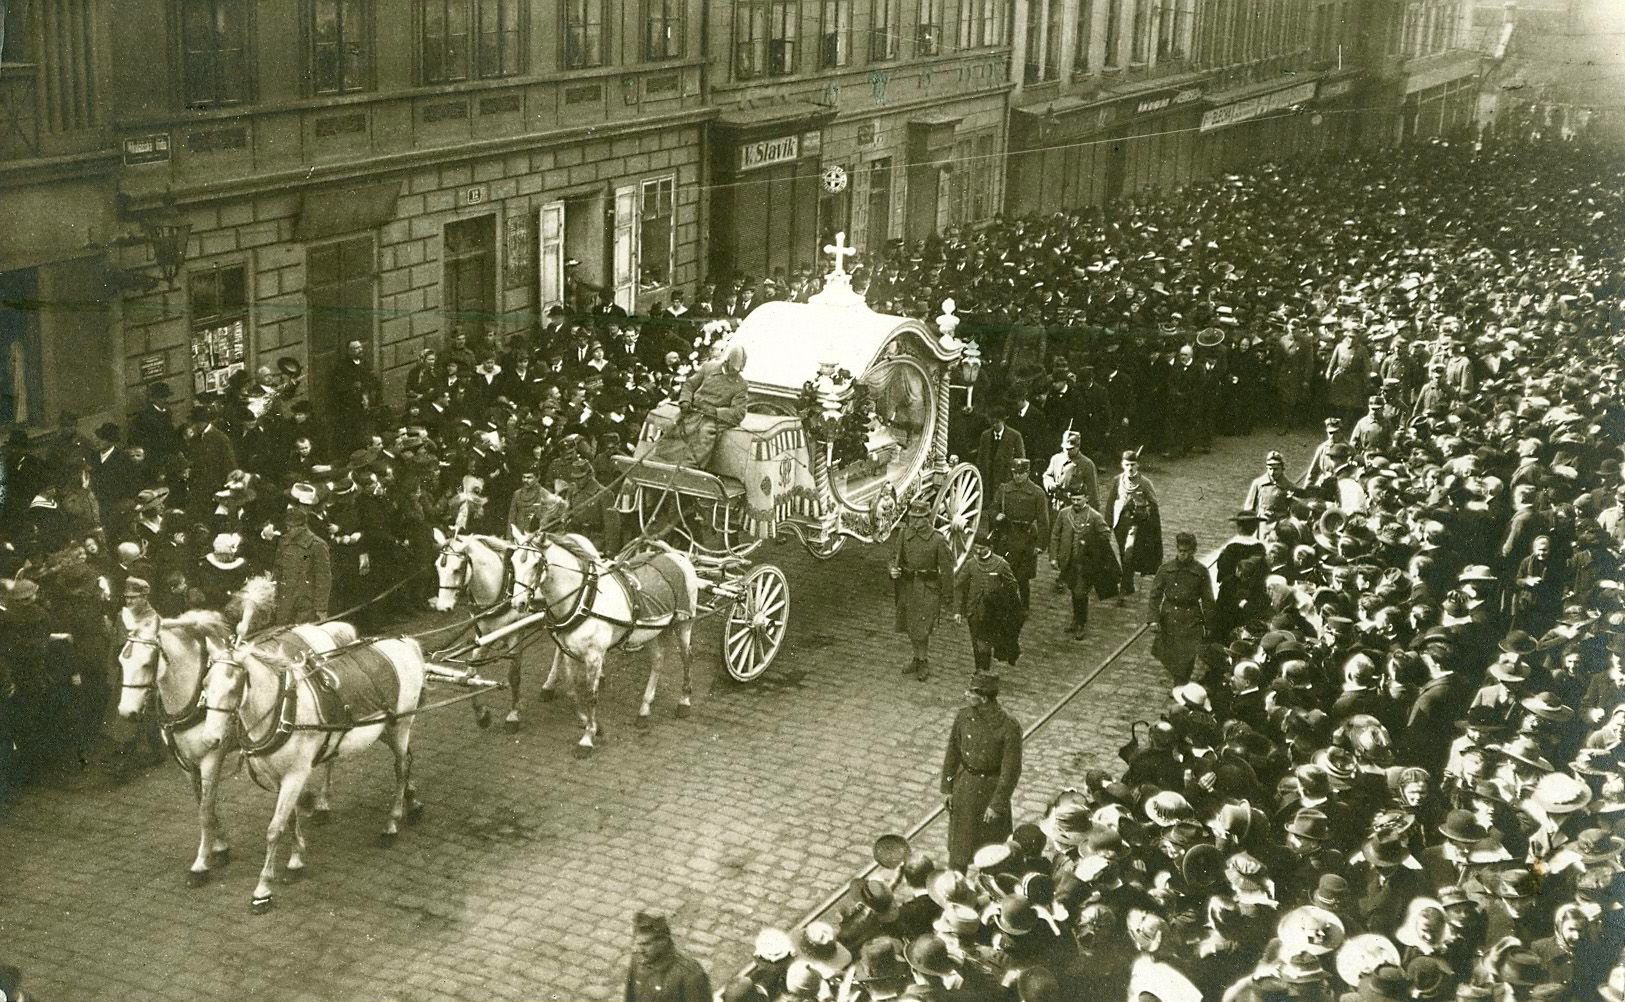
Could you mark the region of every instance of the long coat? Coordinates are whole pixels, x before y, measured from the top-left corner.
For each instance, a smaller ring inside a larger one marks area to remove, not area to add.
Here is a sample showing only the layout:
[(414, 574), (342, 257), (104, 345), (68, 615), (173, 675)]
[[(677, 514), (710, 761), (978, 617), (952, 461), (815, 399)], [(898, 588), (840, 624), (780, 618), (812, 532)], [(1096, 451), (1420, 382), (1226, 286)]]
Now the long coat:
[(743, 377), (726, 369), (722, 361), (715, 360), (705, 364), (685, 385), (679, 396), (681, 412), (677, 420), (654, 446), (652, 459), (700, 468), (707, 467), (722, 433), (739, 425), (744, 418), (748, 401), (748, 391)]
[(997, 551), (1006, 558), (1018, 579), (1029, 580), (1036, 575), (1037, 553), (1047, 545), (1050, 533), (1049, 517), (1050, 509), (1049, 500), (1042, 488), (1027, 478), (1019, 482), (1007, 481), (997, 487), (990, 512), (995, 520), (994, 533)]
[(1139, 483), (1138, 502), (1135, 493), (1125, 482), (1120, 474), (1109, 482), (1102, 512), (1112, 527), (1119, 546), (1124, 569), (1143, 574), (1153, 574), (1163, 561), (1163, 545), (1160, 512), (1153, 486), (1142, 477)]
[(941, 613), (946, 610), (953, 597), (954, 563), (945, 539), (932, 528), (919, 532), (906, 525), (898, 530), (888, 567), (900, 573), (894, 581), (896, 632), (908, 634), (915, 642), (923, 642), (929, 638)]
[(977, 449), (976, 464), (982, 476), (985, 488), (991, 489), (990, 485), (1001, 485), (1010, 479), (1013, 460), (1026, 457), (1025, 441), (1021, 433), (1007, 425), (1002, 433), (997, 433), (991, 428), (982, 432)]
[(1112, 547), (1110, 530), (1101, 514), (1092, 508), (1085, 508), (1080, 516), (1077, 507), (1067, 507), (1058, 512), (1051, 535), (1050, 554), (1055, 562), (1059, 578), (1071, 591), (1093, 588), (1100, 598), (1115, 597), (1118, 592), (1121, 570), (1117, 557)]
[(277, 608), (278, 622), (288, 624), (306, 623), (324, 619), (327, 613), (332, 591), (331, 562), (327, 544), (307, 528), (290, 529), (282, 538), (277, 550), (273, 571), (277, 585)]
[[(1011, 799), (1022, 769), (1022, 732), (1017, 722), (995, 703), (985, 703), (959, 710), (951, 730), (941, 774), (941, 790), (949, 799), (949, 866), (960, 871), (968, 867), (977, 848), (1007, 838), (1012, 830)], [(990, 806), (996, 810), (995, 821), (987, 822), (982, 819)]]

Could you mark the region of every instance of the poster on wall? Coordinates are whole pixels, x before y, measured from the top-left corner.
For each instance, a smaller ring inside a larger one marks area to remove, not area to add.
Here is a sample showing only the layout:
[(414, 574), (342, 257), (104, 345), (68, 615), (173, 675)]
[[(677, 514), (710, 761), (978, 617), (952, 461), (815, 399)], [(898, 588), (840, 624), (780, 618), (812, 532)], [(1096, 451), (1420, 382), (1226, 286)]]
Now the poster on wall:
[(240, 319), (222, 325), (198, 329), (193, 332), (192, 349), (195, 394), (223, 392), (227, 381), (232, 375), (246, 367), (247, 347), (245, 324)]
[(505, 222), (505, 245), (504, 264), (505, 288), (513, 289), (525, 286), (531, 280), (532, 257), (529, 218), (525, 213), (514, 212), (507, 215)]

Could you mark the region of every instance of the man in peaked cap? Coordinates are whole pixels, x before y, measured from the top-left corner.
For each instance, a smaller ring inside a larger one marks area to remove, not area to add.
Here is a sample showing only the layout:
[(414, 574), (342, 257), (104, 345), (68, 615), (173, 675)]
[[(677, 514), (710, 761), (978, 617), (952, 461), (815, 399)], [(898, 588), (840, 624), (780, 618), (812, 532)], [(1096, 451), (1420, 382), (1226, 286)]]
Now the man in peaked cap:
[(914, 656), (903, 672), (923, 681), (929, 677), (929, 642), (940, 615), (948, 610), (954, 597), (954, 561), (944, 538), (933, 526), (931, 505), (923, 496), (910, 502), (904, 524), (898, 529), (888, 564), (889, 574), (893, 581), (896, 631), (909, 636)]
[(634, 955), (628, 971), (625, 993), (626, 1002), (712, 1002), (711, 984), (705, 970), (694, 960), (676, 948), (668, 922), (662, 915), (639, 912), (634, 919)]
[(995, 551), (1007, 561), (1015, 575), (1023, 607), (1030, 608), (1030, 586), (1037, 569), (1037, 555), (1045, 549), (1050, 535), (1049, 502), (1043, 490), (1030, 478), (1030, 461), (1024, 457), (1012, 461), (1010, 479), (998, 487), (992, 505)]
[(1012, 830), (1011, 800), (1022, 770), (1022, 729), (998, 703), (1000, 680), (995, 672), (977, 671), (966, 692), (968, 704), (958, 712), (951, 730), (941, 774), (941, 787), (949, 814), (949, 866), (960, 871), (969, 866), (978, 847), (1007, 838)]

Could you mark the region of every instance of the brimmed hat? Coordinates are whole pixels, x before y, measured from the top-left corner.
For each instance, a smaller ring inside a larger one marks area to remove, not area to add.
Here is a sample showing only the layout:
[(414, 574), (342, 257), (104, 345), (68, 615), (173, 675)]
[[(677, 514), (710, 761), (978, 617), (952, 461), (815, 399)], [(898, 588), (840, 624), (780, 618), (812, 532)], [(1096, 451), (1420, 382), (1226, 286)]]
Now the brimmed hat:
[(796, 955), (804, 960), (826, 978), (834, 976), (851, 964), (852, 958), (850, 951), (836, 940), (836, 930), (826, 922), (811, 922), (799, 932), (795, 940)]
[(1535, 897), (1538, 892), (1538, 886), (1534, 874), (1528, 870), (1519, 868), (1501, 872), (1493, 885), (1492, 892), (1496, 897), (1504, 899), (1527, 899)]
[(1576, 854), (1586, 863), (1596, 863), (1615, 859), (1625, 847), (1625, 840), (1602, 828), (1593, 828), (1582, 832), (1575, 840), (1571, 847)]
[(964, 937), (975, 937), (981, 929), (981, 921), (978, 912), (969, 905), (951, 901), (933, 923), (933, 929), (940, 934)]
[(1489, 835), (1488, 829), (1478, 822), (1472, 811), (1457, 809), (1449, 812), (1444, 821), (1438, 827), (1439, 833), (1452, 842), (1470, 845), (1481, 841)]
[(753, 949), (753, 956), (769, 962), (778, 962), (791, 956), (794, 950), (794, 945), (789, 935), (782, 930), (774, 927), (764, 927), (757, 935)]
[(1526, 632), (1521, 630), (1513, 630), (1508, 632), (1498, 645), (1503, 652), (1516, 654), (1521, 657), (1535, 652), (1538, 647), (1538, 642)]
[(1566, 815), (1580, 812), (1591, 802), (1593, 795), (1589, 785), (1566, 773), (1550, 772), (1538, 780), (1527, 802), (1548, 815)]
[(1353, 997), (1358, 1002), (1408, 1002), (1412, 997), (1411, 984), (1404, 972), (1395, 966), (1383, 966), (1360, 979)]
[(171, 490), (166, 487), (144, 489), (137, 493), (134, 504), (137, 511), (144, 511), (154, 508), (161, 508), (168, 499)]
[(1286, 912), (1278, 922), (1276, 932), (1281, 942), (1281, 953), (1288, 955), (1306, 952), (1317, 956), (1333, 953), (1342, 945), (1346, 937), (1342, 921), (1336, 914), (1319, 905), (1304, 905)]
[(910, 975), (909, 968), (905, 959), (903, 943), (891, 936), (878, 936), (863, 945), (857, 965), (855, 980), (860, 983), (907, 981)]
[(1521, 656), (1516, 660), (1509, 662), (1505, 660), (1498, 660), (1489, 666), (1489, 675), (1503, 682), (1518, 683), (1526, 681), (1532, 676), (1532, 668)]
[(1183, 795), (1175, 791), (1159, 791), (1146, 800), (1143, 809), (1148, 819), (1161, 828), (1171, 828), (1181, 823), (1195, 820), (1195, 811)]
[(1554, 766), (1544, 755), (1541, 747), (1535, 740), (1527, 735), (1518, 735), (1511, 741), (1501, 744), (1491, 746), (1492, 749), (1509, 758), (1531, 767), (1547, 773), (1553, 772)]
[(1349, 890), (1349, 886), (1345, 878), (1338, 874), (1322, 874), (1311, 899), (1314, 904), (1335, 911), (1345, 903)]
[(1326, 814), (1313, 808), (1300, 808), (1284, 828), (1287, 832), (1300, 838), (1315, 841), (1326, 841), (1330, 836), (1329, 820)]
[(1559, 701), (1555, 695), (1550, 692), (1541, 692), (1521, 700), (1519, 705), (1539, 719), (1555, 723), (1566, 723), (1574, 718), (1574, 710)]
[(1497, 582), (1498, 578), (1487, 565), (1467, 565), (1458, 576), (1458, 582), (1464, 583), (1471, 582)]
[(1495, 707), (1487, 704), (1481, 704), (1470, 707), (1464, 716), (1455, 723), (1458, 730), (1474, 729), (1492, 733), (1501, 732), (1510, 729), (1510, 724)]
[(1532, 986), (1546, 981), (1546, 972), (1539, 956), (1532, 951), (1520, 949), (1515, 949), (1502, 956), (1497, 972), (1503, 981), (1514, 986)]
[(1045, 836), (1058, 845), (1068, 847), (1075, 847), (1084, 844), (1094, 826), (1091, 820), (1091, 810), (1084, 804), (1063, 804), (1058, 806), (1039, 822), (1038, 826)]
[(1020, 936), (1028, 934), (1037, 926), (1039, 918), (1030, 900), (1018, 894), (1011, 894), (1003, 897), (989, 906), (982, 916), (983, 923), (995, 926), (1007, 935)]
[(895, 897), (890, 887), (882, 881), (853, 878), (849, 889), (854, 899), (882, 918), (895, 917), (898, 907)]
[(1337, 951), (1334, 967), (1338, 975), (1349, 985), (1358, 985), (1362, 978), (1384, 966), (1398, 967), (1401, 961), (1400, 951), (1388, 937), (1374, 933), (1364, 933), (1349, 937)]
[(957, 970), (944, 942), (936, 936), (928, 934), (917, 937), (906, 948), (905, 958), (908, 965), (913, 971), (923, 975), (935, 977), (945, 977), (954, 974)]
[(123, 597), (127, 599), (131, 598), (148, 597), (151, 592), (151, 586), (149, 582), (137, 577), (130, 577), (125, 580), (123, 591)]

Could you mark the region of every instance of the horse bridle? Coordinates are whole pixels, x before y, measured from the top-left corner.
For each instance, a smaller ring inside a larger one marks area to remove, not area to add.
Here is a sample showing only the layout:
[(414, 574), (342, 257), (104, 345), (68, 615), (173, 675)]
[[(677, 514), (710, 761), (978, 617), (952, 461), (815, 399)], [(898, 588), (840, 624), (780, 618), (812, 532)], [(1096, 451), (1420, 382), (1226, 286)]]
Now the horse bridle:
[(461, 580), (453, 584), (436, 584), (439, 592), (451, 592), (456, 596), (464, 595), (468, 591), (472, 578), (472, 556), (465, 550), (458, 550), (453, 545), (454, 539), (449, 539), (439, 550), (437, 557), (459, 560), (461, 565)]
[[(166, 730), (173, 730), (190, 716), (195, 708), (200, 707), (206, 712), (230, 712), (207, 704), (205, 685), (207, 669), (200, 670), (195, 695), (184, 702), (181, 712), (172, 714), (162, 704), (161, 698), (156, 695), (159, 675), (166, 657), (163, 647), (157, 637), (145, 637), (128, 634), (125, 638), (125, 645), (147, 646), (154, 649), (155, 653), (152, 665), (152, 682), (132, 683), (123, 681), (121, 672), (121, 688), (137, 691), (149, 691), (154, 693), (153, 699), (157, 702), (161, 726)], [(206, 660), (211, 667), (219, 659), (211, 657)]]

